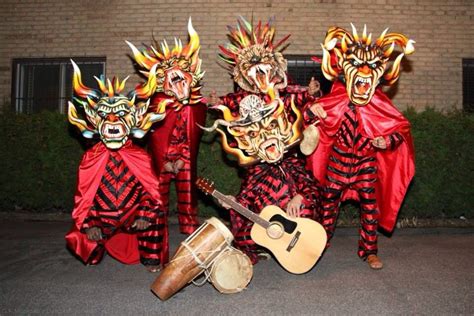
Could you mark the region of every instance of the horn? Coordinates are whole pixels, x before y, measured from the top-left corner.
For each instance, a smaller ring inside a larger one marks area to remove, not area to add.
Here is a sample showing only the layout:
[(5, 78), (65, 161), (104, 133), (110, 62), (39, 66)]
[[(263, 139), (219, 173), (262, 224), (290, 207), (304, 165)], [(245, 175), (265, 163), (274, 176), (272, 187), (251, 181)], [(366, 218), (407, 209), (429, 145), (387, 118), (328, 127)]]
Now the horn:
[(83, 120), (78, 117), (76, 108), (72, 102), (68, 101), (68, 118), (69, 122), (77, 127), (78, 127), (82, 134), (85, 138), (92, 138), (94, 134), (94, 131), (88, 128), (87, 123)]
[[(147, 70), (151, 69), (154, 64), (158, 63), (158, 60), (155, 59), (148, 55), (149, 54), (142, 53), (130, 42), (129, 41), (125, 41), (131, 49), (132, 51), (134, 60), (141, 66), (147, 69)], [(159, 57), (159, 54), (157, 54), (156, 50), (151, 46), (153, 53)]]
[(196, 123), (200, 128), (208, 132), (212, 132), (217, 129), (218, 126), (221, 125), (228, 127), (232, 126), (230, 125), (232, 124), (226, 121), (221, 119), (217, 119), (213, 124), (211, 127), (207, 127), (201, 126), (202, 125)]
[(390, 33), (385, 35), (383, 40), (381, 40), (381, 42), (380, 46), (383, 48), (388, 45), (392, 45), (394, 43), (399, 46), (403, 49), (405, 55), (408, 55), (414, 52), (415, 49), (414, 46), (415, 41), (407, 38), (407, 37), (402, 34), (398, 33)]
[(141, 99), (145, 99), (148, 98), (155, 93), (157, 86), (156, 72), (157, 64), (154, 64), (150, 70), (147, 82), (142, 86), (137, 86), (133, 92), (133, 94), (137, 97)]
[(386, 79), (386, 85), (390, 85), (394, 83), (398, 80), (399, 76), (400, 66), (401, 61), (404, 56), (404, 54), (402, 53), (398, 56), (397, 57), (395, 61), (394, 61), (390, 71), (388, 71), (384, 76), (385, 81)]
[[(73, 77), (73, 88), (75, 93), (79, 96), (83, 98), (95, 98), (95, 99), (99, 98), (99, 93), (95, 90), (86, 86), (82, 83), (81, 74), (81, 72), (79, 68), (75, 62), (71, 59), (71, 62), (74, 70)], [(94, 104), (95, 106), (95, 101)]]
[(223, 114), (224, 119), (229, 122), (232, 122), (237, 120), (240, 118), (239, 116), (235, 117), (232, 114), (229, 108), (224, 105), (215, 105), (217, 106), (212, 106), (211, 109), (216, 109), (220, 110)]

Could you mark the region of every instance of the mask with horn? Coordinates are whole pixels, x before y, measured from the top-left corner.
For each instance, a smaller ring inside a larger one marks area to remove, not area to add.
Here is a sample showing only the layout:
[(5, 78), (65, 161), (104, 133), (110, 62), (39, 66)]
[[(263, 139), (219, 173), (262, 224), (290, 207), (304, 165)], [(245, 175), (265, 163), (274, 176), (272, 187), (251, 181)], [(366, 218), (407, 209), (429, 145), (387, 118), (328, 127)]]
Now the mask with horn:
[[(403, 56), (414, 52), (414, 41), (399, 33), (387, 33), (388, 29), (384, 30), (376, 40), (372, 40), (372, 34), (367, 35), (366, 25), (360, 36), (352, 23), (352, 33), (340, 27), (333, 27), (328, 30), (323, 44), (321, 44), (323, 51), (322, 71), (325, 77), (329, 80), (334, 80), (342, 71), (344, 78), (348, 95), (352, 103), (356, 105), (366, 105), (371, 100), (376, 88), (379, 84), (390, 85), (396, 82), (399, 77), (400, 65)], [(400, 47), (404, 51), (395, 58), (390, 68), (388, 65), (396, 45)], [(337, 62), (335, 68), (331, 63), (331, 55), (335, 55)]]
[[(286, 151), (301, 140), (302, 116), (292, 100), (291, 104), (291, 108), (295, 115), (296, 119), (293, 123), (289, 120), (283, 103), (275, 94), (271, 84), (267, 95), (271, 101), (268, 104), (257, 95), (249, 95), (242, 99), (239, 105), (239, 114), (236, 118), (232, 115), (230, 109), (223, 105), (214, 106), (223, 112), (224, 119), (217, 119), (211, 128), (202, 128), (207, 131), (212, 131), (217, 130), (221, 135), (223, 149), (227, 152), (236, 156), (241, 166), (248, 166), (258, 162), (273, 163), (279, 162), (283, 157)], [(229, 146), (227, 134), (234, 138), (238, 147)], [(219, 125), (226, 127), (226, 131), (220, 130)]]
[[(78, 66), (71, 60), (74, 70), (73, 78), (74, 100), (79, 106), (83, 108), (88, 122), (79, 118), (76, 107), (73, 102), (69, 102), (68, 111), (68, 118), (71, 123), (79, 128), (85, 138), (92, 138), (97, 134), (103, 143), (110, 149), (119, 149), (127, 140), (129, 135), (138, 138), (142, 138), (151, 127), (153, 123), (162, 120), (165, 115), (166, 99), (156, 108), (156, 112), (148, 112), (149, 102), (149, 98), (154, 92), (156, 88), (155, 66), (150, 70), (150, 74), (147, 82), (143, 86), (138, 86), (126, 96), (121, 93), (128, 77), (121, 81), (115, 78), (111, 81), (108, 79), (94, 77), (98, 84), (100, 90), (97, 90), (87, 87), (82, 83), (81, 76), (81, 72)], [(138, 102), (137, 100), (147, 100)]]
[(228, 26), (229, 33), (227, 35), (229, 42), (224, 46), (219, 46), (221, 52), (218, 56), (227, 64), (227, 68), (236, 83), (244, 90), (254, 93), (266, 93), (271, 83), (276, 90), (285, 88), (287, 84), (287, 78), (286, 74), (287, 66), (287, 62), (281, 53), (285, 46), (283, 45), (290, 35), (286, 36), (276, 44), (273, 44), (275, 30), (271, 20), (263, 26), (261, 20), (256, 27), (241, 17), (237, 24), (236, 28)]
[(204, 75), (201, 69), (201, 60), (199, 57), (200, 41), (197, 33), (194, 29), (190, 18), (188, 22), (188, 31), (190, 40), (184, 48), (181, 40), (175, 38), (175, 45), (173, 49), (170, 49), (165, 39), (160, 44), (155, 41), (155, 46), (160, 48), (156, 49), (153, 45), (140, 52), (134, 45), (127, 41), (126, 42), (132, 50), (134, 59), (142, 70), (140, 72), (148, 77), (150, 69), (156, 65), (156, 76), (157, 80), (156, 91), (162, 92), (174, 98), (175, 102), (171, 105), (176, 111), (180, 110), (182, 106), (188, 104), (190, 105), (198, 103), (203, 99), (200, 93), (201, 86), (200, 82)]

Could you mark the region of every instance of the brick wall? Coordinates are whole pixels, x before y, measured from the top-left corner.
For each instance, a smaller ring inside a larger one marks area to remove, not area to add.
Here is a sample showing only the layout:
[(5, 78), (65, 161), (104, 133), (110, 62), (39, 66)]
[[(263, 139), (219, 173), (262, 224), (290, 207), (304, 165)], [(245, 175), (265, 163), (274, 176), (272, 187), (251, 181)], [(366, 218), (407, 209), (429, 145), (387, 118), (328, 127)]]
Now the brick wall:
[[(415, 53), (407, 58), (399, 83), (390, 93), (395, 103), (403, 109), (410, 105), (422, 110), (427, 106), (446, 109), (462, 107), (462, 58), (474, 58), (474, 1), (470, 0), (268, 0), (192, 0), (188, 1), (166, 0), (85, 0), (70, 1), (50, 0), (1, 0), (0, 5), (0, 104), (10, 102), (13, 58), (36, 57), (107, 56), (107, 76), (119, 75), (123, 77), (134, 72), (132, 65), (127, 55), (131, 52), (123, 40), (129, 40), (138, 46), (142, 43), (150, 43), (153, 33), (156, 39), (167, 38), (170, 42), (175, 35), (187, 40), (187, 17), (192, 16), (194, 26), (201, 38), (203, 67), (206, 71), (204, 92), (206, 96), (214, 88), (220, 95), (229, 92), (233, 86), (230, 77), (217, 63), (217, 45), (225, 42), (226, 25), (234, 24), (239, 15), (250, 18), (267, 20), (270, 16), (276, 16), (277, 40), (288, 33), (292, 34), (286, 54), (313, 54), (321, 51), (319, 43), (323, 40), (326, 30), (334, 24), (348, 29), (352, 21), (360, 30), (365, 22), (376, 37), (387, 26), (391, 31), (405, 34), (417, 41)], [(138, 76), (133, 76), (129, 81), (129, 88), (138, 80)]]

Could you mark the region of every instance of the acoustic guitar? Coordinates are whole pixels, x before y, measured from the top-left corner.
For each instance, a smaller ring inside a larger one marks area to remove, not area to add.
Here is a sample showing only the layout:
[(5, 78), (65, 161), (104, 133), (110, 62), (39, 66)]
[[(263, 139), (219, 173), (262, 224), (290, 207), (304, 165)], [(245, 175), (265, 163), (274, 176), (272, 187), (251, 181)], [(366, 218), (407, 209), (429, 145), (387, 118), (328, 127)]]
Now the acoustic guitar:
[(283, 210), (276, 206), (272, 205), (264, 207), (259, 215), (246, 208), (215, 189), (213, 182), (199, 177), (196, 182), (197, 186), (205, 193), (211, 195), (232, 207), (236, 211), (254, 223), (251, 232), (251, 237), (257, 244), (270, 250), (280, 264), (289, 272), (295, 274), (300, 274), (308, 272), (315, 265), (325, 248), (327, 240), (327, 236), (323, 227), (316, 221), (306, 218), (297, 218), (289, 217)]

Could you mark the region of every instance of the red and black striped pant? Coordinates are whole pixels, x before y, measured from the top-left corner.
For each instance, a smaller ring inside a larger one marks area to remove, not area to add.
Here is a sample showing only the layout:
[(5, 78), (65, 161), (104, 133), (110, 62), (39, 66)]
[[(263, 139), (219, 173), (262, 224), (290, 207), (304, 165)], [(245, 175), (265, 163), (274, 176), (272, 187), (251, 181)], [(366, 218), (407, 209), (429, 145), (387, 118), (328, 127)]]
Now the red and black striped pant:
[(328, 241), (333, 236), (343, 194), (346, 190), (351, 190), (355, 191), (360, 202), (360, 218), (359, 239), (358, 256), (365, 259), (369, 254), (376, 254), (378, 249), (377, 246), (377, 236), (378, 218), (379, 212), (376, 199), (375, 190), (375, 186), (377, 179), (377, 167), (375, 153), (370, 154), (357, 152), (350, 152), (345, 147), (335, 144), (329, 158), (326, 177), (326, 184), (323, 192), (321, 210), (322, 208), (322, 223), (328, 235)]

